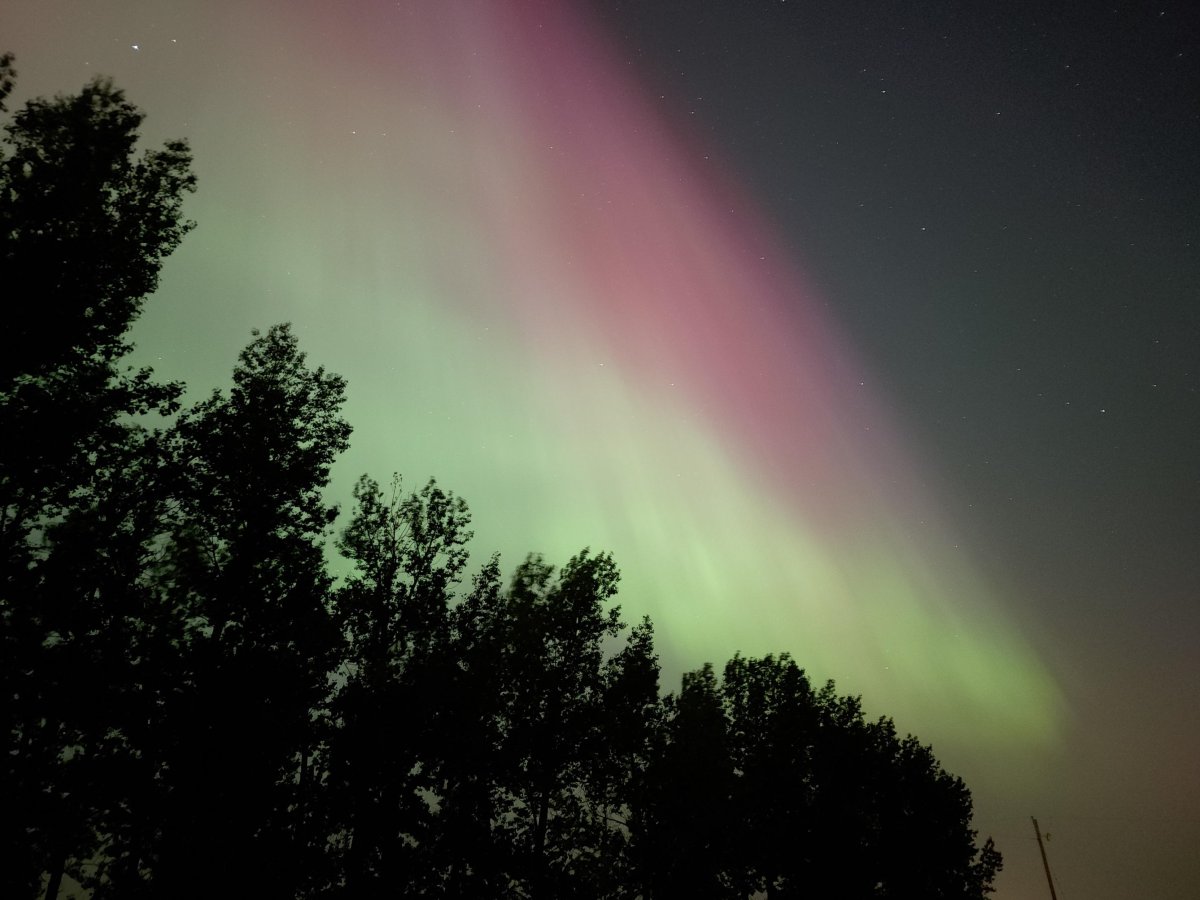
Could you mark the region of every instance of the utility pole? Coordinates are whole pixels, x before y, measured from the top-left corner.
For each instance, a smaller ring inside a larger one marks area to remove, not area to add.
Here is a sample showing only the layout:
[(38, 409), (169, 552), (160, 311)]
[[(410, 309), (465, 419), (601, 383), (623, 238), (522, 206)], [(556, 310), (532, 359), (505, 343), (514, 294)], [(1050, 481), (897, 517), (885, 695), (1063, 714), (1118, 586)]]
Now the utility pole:
[(1057, 899), (1045, 850), (1040, 829), (1036, 819), (1031, 816), (1031, 820), (1036, 834), (1039, 848), (1051, 896), (1051, 900), (1057, 900)]

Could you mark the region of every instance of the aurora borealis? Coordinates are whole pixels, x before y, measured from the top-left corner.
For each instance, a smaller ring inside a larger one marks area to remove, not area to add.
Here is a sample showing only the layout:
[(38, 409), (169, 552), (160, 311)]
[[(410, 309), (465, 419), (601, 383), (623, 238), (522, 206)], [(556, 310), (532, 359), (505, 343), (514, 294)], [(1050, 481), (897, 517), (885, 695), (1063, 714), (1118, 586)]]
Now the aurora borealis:
[[(969, 439), (914, 402), (922, 376), (955, 388), (960, 368), (896, 378), (897, 359), (911, 356), (912, 373), (954, 357), (923, 352), (911, 334), (990, 331), (969, 309), (1004, 293), (1000, 287), (913, 310), (890, 347), (886, 314), (865, 313), (835, 276), (841, 269), (804, 237), (849, 234), (818, 186), (798, 228), (764, 186), (776, 174), (743, 170), (754, 151), (729, 139), (733, 127), (694, 114), (708, 101), (693, 85), (661, 80), (700, 32), (729, 51), (709, 83), (734, 98), (740, 71), (753, 71), (757, 34), (766, 60), (779, 4), (749, 3), (744, 32), (719, 33), (729, 9), (704, 27), (678, 8), (652, 22), (611, 4), (519, 0), (328, 4), (312, 2), (78, 3), (17, 0), (0, 16), (0, 49), (17, 52), (17, 99), (76, 88), (92, 74), (110, 74), (148, 114), (147, 138), (188, 137), (201, 187), (188, 212), (199, 224), (168, 265), (136, 334), (139, 357), (200, 395), (223, 383), (251, 328), (292, 320), (311, 359), (348, 378), (354, 436), (332, 491), (345, 507), (354, 477), (401, 471), (412, 488), (431, 475), (472, 505), (476, 564), (498, 549), (509, 568), (531, 550), (559, 563), (584, 546), (612, 551), (624, 575), (620, 600), (629, 618), (652, 617), (670, 688), (681, 670), (741, 653), (791, 652), (818, 680), (828, 677), (924, 739), (975, 790), (980, 826), (1007, 854), (998, 898), (1040, 896), (1025, 814), (1094, 836), (1055, 853), (1077, 897), (1122, 880), (1088, 869), (1131, 802), (1102, 791), (1145, 754), (1096, 755), (1102, 694), (1134, 705), (1132, 684), (1154, 683), (1149, 666), (1126, 661), (1100, 676), (1124, 620), (1072, 629), (1096, 595), (1063, 575), (1047, 579), (1046, 592), (1079, 612), (1040, 611), (1027, 589), (1037, 566), (1011, 566), (1012, 547), (990, 542), (1010, 513), (967, 515), (1006, 489), (1005, 474), (980, 474), (971, 494), (949, 448)], [(949, 265), (942, 275), (924, 257), (848, 242), (844, 253), (900, 298), (973, 284)], [(922, 206), (879, 213), (872, 227), (904, 229), (904, 240), (955, 241), (967, 225), (934, 226), (951, 190)], [(1095, 508), (1066, 490), (1080, 468), (1044, 478), (1045, 516), (1030, 513), (1030, 535), (1057, 533), (1058, 508)], [(1198, 745), (1194, 711), (1157, 765), (1182, 782), (1162, 795), (1196, 798), (1196, 776), (1176, 761)], [(901, 144), (830, 152), (830, 159), (863, 155), (864, 180), (904, 181)], [(1052, 432), (1044, 419), (1005, 433), (1015, 414), (977, 426), (1024, 450)], [(1198, 829), (1179, 798), (1169, 820), (1156, 844), (1173, 860), (1181, 833)], [(1093, 400), (1081, 373), (1075, 400), (1139, 427), (1119, 401)], [(861, 107), (838, 107), (833, 122), (867, 121), (888, 89), (874, 87)], [(1168, 631), (1195, 635), (1196, 614), (1167, 596)], [(1037, 371), (1036, 337), (1006, 349), (1013, 368)], [(999, 227), (984, 268), (1021, 262)], [(796, 170), (804, 184), (805, 157), (764, 153), (762, 168)], [(1148, 896), (1182, 897), (1184, 862)], [(993, 178), (997, 209), (1005, 205), (1005, 175), (980, 166), (973, 178)], [(791, 101), (749, 88), (743, 110)], [(657, 44), (674, 14), (695, 30)], [(1005, 221), (1042, 220), (1047, 210), (1012, 207)], [(1194, 379), (1171, 408), (1196, 414)], [(1159, 593), (1186, 598), (1191, 567)], [(1173, 648), (1157, 658), (1170, 679), (1180, 668)], [(1175, 370), (1170, 360), (1157, 369), (1169, 391)], [(981, 397), (1001, 382), (983, 371)], [(1133, 483), (1114, 470), (1106, 489)], [(1172, 283), (1195, 286), (1195, 266)], [(1046, 456), (1068, 454), (1048, 435)], [(1097, 570), (1114, 555), (1095, 547)], [(1081, 631), (1078, 649), (1057, 655)], [(837, 28), (855, 32), (849, 11)]]

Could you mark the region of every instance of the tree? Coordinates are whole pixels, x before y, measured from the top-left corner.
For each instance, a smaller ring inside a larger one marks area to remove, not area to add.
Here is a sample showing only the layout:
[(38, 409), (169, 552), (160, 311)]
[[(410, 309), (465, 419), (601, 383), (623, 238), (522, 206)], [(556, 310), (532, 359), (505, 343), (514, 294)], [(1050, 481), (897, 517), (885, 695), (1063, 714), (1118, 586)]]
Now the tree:
[(438, 738), (447, 695), (448, 611), (453, 588), (466, 566), (470, 516), (465, 501), (441, 490), (432, 479), (420, 492), (404, 496), (397, 475), (386, 498), (378, 483), (364, 475), (353, 490), (357, 508), (337, 543), (341, 553), (355, 564), (354, 572), (335, 596), (335, 613), (346, 642), (339, 689), (332, 703), (332, 724), (325, 755), (329, 820), (326, 825), (336, 855), (333, 884), (353, 897), (390, 896), (421, 884), (428, 869), (427, 850), (434, 826), (435, 773), (441, 752)]
[(595, 811), (591, 817), (589, 845), (593, 851), (580, 859), (579, 868), (585, 882), (595, 886), (597, 896), (617, 898), (638, 896), (634, 839), (637, 817), (649, 783), (649, 769), (662, 747), (663, 708), (659, 691), (659, 660), (654, 644), (654, 631), (650, 619), (645, 617), (631, 628), (622, 648), (606, 660), (602, 669), (603, 682), (601, 740), (589, 780), (589, 794)]
[[(458, 882), (500, 893), (539, 898), (613, 896), (627, 871), (628, 802), (636, 774), (649, 747), (657, 698), (657, 668), (649, 625), (638, 626), (620, 652), (610, 652), (623, 627), (618, 607), (604, 608), (615, 594), (618, 574), (611, 557), (582, 552), (559, 571), (534, 555), (519, 566), (507, 589), (501, 589), (498, 563), (494, 559), (476, 580), (474, 591), (452, 612), (459, 689), (453, 706), (467, 712), (457, 720), (462, 752), (444, 763), (443, 828), (458, 839), (450, 851), (460, 854)], [(489, 826), (487, 834), (478, 834), (481, 822)]]
[(1001, 860), (990, 841), (977, 848), (971, 820), (971, 796), (961, 781), (945, 772), (929, 750), (912, 737), (900, 739), (891, 720), (865, 721), (858, 698), (839, 696), (832, 682), (814, 692), (804, 672), (787, 655), (752, 659), (735, 656), (726, 666), (719, 684), (710, 666), (686, 676), (679, 698), (668, 698), (667, 739), (660, 766), (652, 767), (641, 859), (648, 897), (744, 897), (755, 891), (772, 898), (931, 898), (978, 900), (988, 893)]
[(329, 609), (331, 582), (324, 562), (324, 544), (337, 510), (322, 500), (332, 461), (347, 445), (351, 427), (340, 416), (345, 381), (319, 368), (310, 368), (289, 325), (278, 325), (253, 339), (239, 357), (229, 395), (217, 392), (180, 416), (171, 436), (173, 514), (157, 582), (165, 607), (175, 611), (177, 660), (163, 688), (157, 743), (160, 833), (151, 853), (154, 888), (178, 896), (210, 896), (221, 889), (281, 892), (299, 872), (304, 846), (302, 830), (311, 784), (305, 777), (315, 748), (314, 714), (325, 702), (340, 640)]
[(473, 534), (467, 529), (471, 517), (464, 500), (442, 490), (432, 478), (419, 493), (403, 496), (400, 476), (393, 476), (390, 497), (386, 499), (378, 483), (363, 475), (354, 489), (356, 512), (337, 543), (341, 553), (355, 564), (355, 572), (337, 594), (338, 616), (349, 639), (349, 660), (353, 667), (352, 680), (369, 682), (386, 678), (388, 671), (401, 671), (417, 658), (430, 656), (437, 644), (446, 642), (447, 614), (453, 586), (459, 582), (468, 558), (466, 546)]
[(130, 415), (173, 410), (180, 386), (155, 384), (150, 370), (120, 371), (118, 361), (130, 348), (125, 335), (155, 286), (162, 263), (193, 225), (182, 217), (182, 200), (195, 186), (187, 144), (176, 140), (133, 158), (142, 115), (110, 82), (98, 78), (74, 96), (30, 100), (6, 125), (0, 167), (0, 278), (9, 299), (8, 318), (0, 345), (0, 424), (6, 437), (0, 479), (3, 518), (0, 531), (5, 563), (16, 561), (47, 518), (61, 513), (79, 485), (88, 483), (104, 449), (127, 441)]
[(0, 54), (0, 112), (7, 112), (6, 99), (13, 89), (15, 82), (16, 72), (13, 67), (14, 57), (11, 53)]
[[(0, 806), (26, 814), (6, 817), (5, 858), (27, 862), (27, 869), (5, 868), (0, 885), (27, 893), (46, 870), (53, 890), (68, 858), (81, 858), (93, 844), (98, 819), (112, 810), (113, 798), (105, 789), (130, 758), (124, 715), (140, 677), (133, 669), (144, 595), (139, 579), (160, 497), (153, 489), (158, 439), (130, 417), (174, 411), (179, 386), (155, 384), (150, 370), (121, 370), (120, 357), (130, 348), (123, 336), (155, 284), (162, 261), (191, 226), (181, 215), (184, 195), (195, 188), (187, 146), (177, 141), (133, 158), (142, 116), (110, 83), (97, 79), (77, 95), (30, 101), (5, 125), (0, 157), (0, 283), (7, 294), (9, 318), (0, 341), (0, 670), (5, 747)], [(13, 85), (12, 56), (0, 57), (0, 111)]]
[(642, 803), (636, 813), (637, 882), (648, 900), (712, 900), (747, 896), (735, 890), (735, 872), (742, 840), (734, 809), (735, 771), (731, 752), (729, 730), (719, 681), (710, 663), (683, 676), (681, 691), (664, 699), (665, 722), (658, 752), (649, 765)]

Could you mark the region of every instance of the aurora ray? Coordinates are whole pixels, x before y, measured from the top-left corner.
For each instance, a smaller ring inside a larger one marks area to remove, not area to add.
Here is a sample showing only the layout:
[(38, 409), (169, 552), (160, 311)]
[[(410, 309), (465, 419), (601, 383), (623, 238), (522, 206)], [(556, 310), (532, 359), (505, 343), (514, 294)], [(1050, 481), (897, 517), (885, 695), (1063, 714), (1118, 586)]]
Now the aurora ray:
[[(628, 613), (653, 617), (668, 673), (733, 654), (789, 650), (818, 677), (831, 677), (915, 730), (979, 741), (1054, 739), (1058, 691), (953, 527), (938, 516), (935, 478), (923, 471), (879, 385), (834, 321), (835, 300), (809, 288), (793, 255), (714, 148), (663, 117), (599, 25), (570, 3), (511, 3), (215, 5), (196, 31), (237, 45), (232, 66), (195, 73), (212, 96), (243, 95), (235, 114), (217, 104), (179, 109), (177, 121), (151, 121), (166, 134), (182, 123), (197, 152), (202, 188), (192, 213), (201, 225), (172, 263), (137, 338), (165, 375), (214, 384), (248, 330), (268, 316), (294, 321), (313, 358), (350, 379), (354, 442), (338, 473), (339, 497), (361, 470), (381, 476), (396, 468), (417, 481), (430, 474), (469, 500), (476, 514), (478, 552), (501, 549), (510, 565), (532, 548), (560, 561), (584, 545), (612, 550), (624, 573), (622, 601)], [(211, 307), (187, 311), (173, 297), (212, 296)], [(231, 349), (201, 360), (200, 342)], [(155, 43), (146, 40), (138, 64), (154, 60)], [(238, 297), (267, 298), (245, 311)], [(326, 57), (353, 62), (322, 71)]]

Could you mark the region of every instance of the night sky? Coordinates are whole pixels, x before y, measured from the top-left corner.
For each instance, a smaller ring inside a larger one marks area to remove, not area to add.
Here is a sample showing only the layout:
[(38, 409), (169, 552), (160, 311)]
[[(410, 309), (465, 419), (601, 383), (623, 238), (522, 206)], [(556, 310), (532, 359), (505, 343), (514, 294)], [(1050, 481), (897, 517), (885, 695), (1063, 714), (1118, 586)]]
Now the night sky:
[(525, 0), (94, 2), (7, 0), (0, 15), (0, 49), (18, 54), (15, 100), (77, 89), (94, 74), (110, 75), (147, 114), (148, 139), (188, 138), (201, 185), (188, 210), (199, 225), (172, 259), (135, 333), (138, 358), (203, 395), (224, 383), (252, 328), (292, 320), (312, 361), (348, 377), (354, 437), (330, 492), (346, 504), (354, 477), (400, 471), (415, 489), (430, 475), (469, 501), (475, 516), (476, 565), (500, 549), (509, 568), (535, 549), (560, 563), (583, 546), (612, 551), (622, 569), (625, 618), (653, 617), (668, 687), (702, 661), (781, 650), (922, 738), (974, 791), (978, 825), (1005, 853), (999, 900), (1048, 896), (1029, 815), (1039, 817), (1060, 898), (1195, 898), (1200, 875), (1200, 14), (1191, 3), (1048, 3)]

